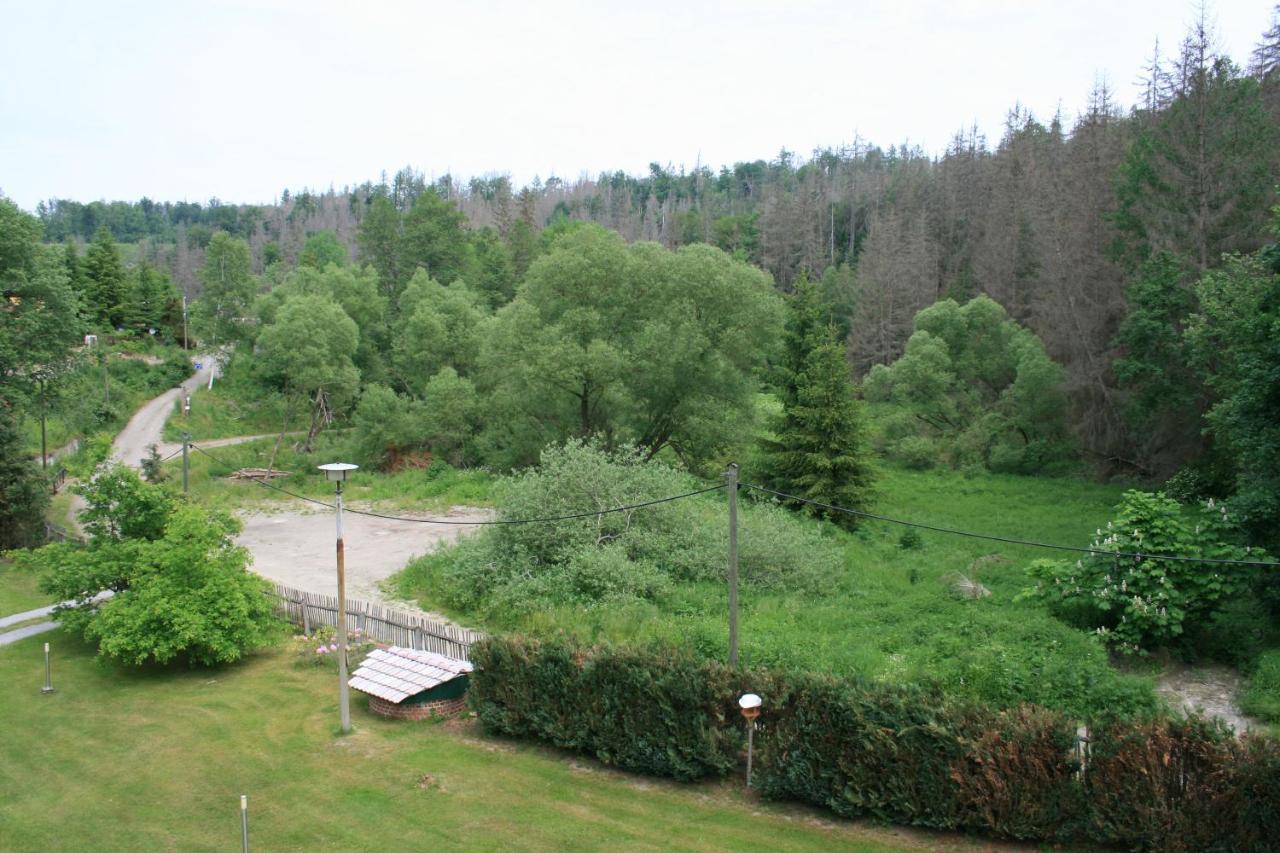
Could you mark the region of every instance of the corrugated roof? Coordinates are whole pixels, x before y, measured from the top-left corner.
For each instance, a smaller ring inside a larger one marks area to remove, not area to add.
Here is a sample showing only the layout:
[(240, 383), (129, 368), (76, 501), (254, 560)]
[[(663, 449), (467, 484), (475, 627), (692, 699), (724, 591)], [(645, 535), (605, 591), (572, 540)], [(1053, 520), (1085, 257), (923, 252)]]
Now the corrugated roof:
[(399, 647), (371, 651), (349, 679), (350, 687), (397, 704), (410, 697), (471, 672), (473, 668), (470, 662), (452, 659), (436, 653)]

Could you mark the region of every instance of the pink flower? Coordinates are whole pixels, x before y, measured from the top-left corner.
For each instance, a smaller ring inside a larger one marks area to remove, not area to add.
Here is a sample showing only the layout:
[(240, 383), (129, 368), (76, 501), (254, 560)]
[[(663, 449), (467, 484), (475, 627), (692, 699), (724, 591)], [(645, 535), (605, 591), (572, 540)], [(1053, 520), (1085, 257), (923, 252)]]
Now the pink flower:
[(339, 646), (335, 643), (331, 643), (329, 647), (330, 651), (337, 651)]
[(325, 654), (328, 650), (325, 646), (321, 646), (316, 649), (316, 654)]

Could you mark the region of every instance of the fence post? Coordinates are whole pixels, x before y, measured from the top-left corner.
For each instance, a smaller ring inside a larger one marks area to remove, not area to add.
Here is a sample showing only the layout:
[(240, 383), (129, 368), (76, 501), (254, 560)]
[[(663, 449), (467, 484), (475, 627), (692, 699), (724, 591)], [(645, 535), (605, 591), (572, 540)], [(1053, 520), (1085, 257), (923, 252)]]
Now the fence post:
[(310, 622), (305, 593), (299, 592), (298, 601), (300, 605), (304, 631), (304, 635), (311, 636)]

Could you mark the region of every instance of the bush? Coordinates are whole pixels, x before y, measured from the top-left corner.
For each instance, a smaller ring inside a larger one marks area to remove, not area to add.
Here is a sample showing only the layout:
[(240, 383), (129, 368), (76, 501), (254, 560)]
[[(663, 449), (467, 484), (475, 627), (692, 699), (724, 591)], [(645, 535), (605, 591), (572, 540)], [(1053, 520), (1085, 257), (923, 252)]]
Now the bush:
[(736, 714), (734, 677), (727, 668), (678, 651), (662, 650), (577, 649), (565, 641), (539, 642), (514, 638), (490, 638), (472, 647), (473, 673), (469, 695), (482, 725), (490, 732), (538, 739), (594, 756), (606, 764), (687, 781), (726, 773), (735, 764), (739, 738), (727, 722)]
[[(506, 525), (490, 527), (445, 552), (422, 559), (444, 561), (442, 599), (451, 606), (492, 615), (518, 613), (542, 604), (592, 604), (626, 598), (649, 600), (661, 597), (675, 582), (725, 580), (724, 504), (692, 499), (610, 514), (594, 514), (552, 525)], [(498, 517), (512, 519), (590, 513), (694, 491), (704, 485), (662, 463), (646, 461), (633, 449), (606, 451), (596, 445), (574, 442), (544, 451), (540, 467), (503, 480), (495, 493)], [(739, 563), (743, 581), (759, 587), (815, 590), (839, 571), (843, 562), (839, 546), (773, 503), (744, 503)]]
[(730, 773), (740, 758), (743, 725), (734, 701), (747, 686), (765, 699), (758, 725), (755, 787), (767, 798), (805, 801), (842, 815), (1030, 840), (1098, 843), (1143, 849), (1266, 850), (1280, 830), (1280, 742), (1264, 737), (1233, 738), (1223, 728), (1197, 719), (1113, 721), (1094, 730), (1090, 763), (1082, 768), (1077, 757), (1075, 724), (1062, 714), (1028, 705), (999, 712), (983, 705), (951, 701), (936, 685), (897, 685), (768, 670), (741, 672), (665, 649), (579, 648), (563, 639), (544, 643), (509, 637), (488, 639), (473, 648), (472, 704), (487, 731), (543, 740), (628, 769), (686, 780)]
[[(1187, 629), (1204, 625), (1228, 602), (1248, 588), (1257, 573), (1252, 567), (1144, 557), (1116, 557), (1092, 554), (1073, 563), (1038, 559), (1027, 569), (1037, 584), (1025, 594), (1044, 602), (1059, 613), (1098, 631), (1114, 649), (1127, 653), (1141, 653), (1179, 638)], [(1263, 560), (1266, 556), (1260, 549), (1236, 546), (1241, 533), (1226, 506), (1209, 501), (1202, 510), (1184, 508), (1163, 494), (1131, 490), (1125, 493), (1114, 520), (1098, 531), (1090, 547), (1101, 551), (1242, 560)]]
[(1259, 658), (1240, 697), (1241, 707), (1248, 714), (1274, 723), (1280, 721), (1280, 649), (1273, 649), (1263, 653)]

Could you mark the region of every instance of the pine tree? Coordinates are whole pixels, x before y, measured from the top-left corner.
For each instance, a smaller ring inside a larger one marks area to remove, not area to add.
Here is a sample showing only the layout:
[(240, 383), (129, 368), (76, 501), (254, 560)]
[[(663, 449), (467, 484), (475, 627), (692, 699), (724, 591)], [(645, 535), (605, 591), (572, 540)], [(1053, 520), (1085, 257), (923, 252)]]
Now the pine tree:
[(90, 320), (109, 325), (113, 329), (123, 323), (126, 301), (126, 289), (125, 274), (118, 250), (110, 231), (103, 225), (97, 231), (81, 263), (81, 270), (85, 280), (86, 296), (86, 312)]
[(45, 510), (49, 500), (46, 482), (38, 465), (29, 459), (23, 449), (21, 436), (15, 414), (9, 402), (0, 397), (0, 551), (40, 544), (44, 533), (43, 523)]
[[(814, 286), (803, 277), (798, 282), (790, 307), (782, 388), (783, 416), (774, 439), (765, 442), (765, 480), (775, 489), (814, 501), (856, 509), (863, 509), (869, 502), (874, 476), (866, 446), (860, 403), (855, 399), (842, 346), (836, 341), (837, 329), (823, 318), (823, 306)], [(810, 506), (812, 513), (848, 528), (854, 526), (856, 517)]]

